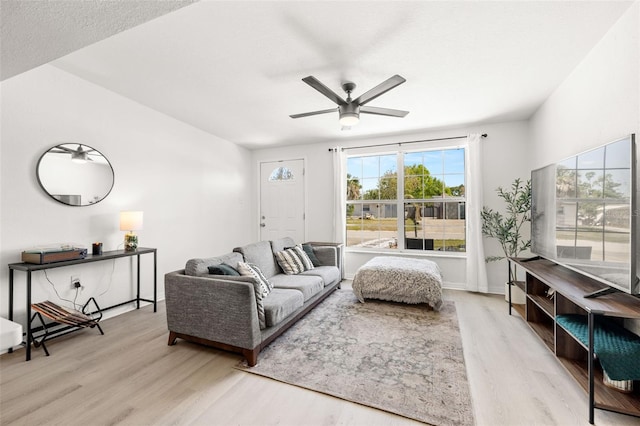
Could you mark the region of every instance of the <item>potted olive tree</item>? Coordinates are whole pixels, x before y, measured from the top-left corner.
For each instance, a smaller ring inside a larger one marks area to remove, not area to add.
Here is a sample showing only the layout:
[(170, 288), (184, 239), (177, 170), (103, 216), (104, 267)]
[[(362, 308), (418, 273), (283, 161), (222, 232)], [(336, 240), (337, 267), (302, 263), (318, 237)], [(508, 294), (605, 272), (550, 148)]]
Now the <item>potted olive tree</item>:
[[(510, 190), (506, 190), (501, 187), (496, 188), (498, 195), (505, 203), (505, 214), (484, 206), (481, 214), (483, 235), (489, 237), (497, 239), (503, 252), (503, 256), (489, 256), (485, 258), (486, 262), (490, 262), (512, 257), (516, 257), (522, 252), (528, 249), (532, 242), (523, 235), (523, 228), (531, 219), (531, 180), (524, 182), (518, 177), (512, 184)], [(512, 286), (512, 302), (517, 303), (525, 303), (524, 293), (517, 287)], [(508, 285), (516, 280), (516, 271), (515, 267), (508, 269), (508, 280), (505, 284), (505, 295), (508, 295)]]

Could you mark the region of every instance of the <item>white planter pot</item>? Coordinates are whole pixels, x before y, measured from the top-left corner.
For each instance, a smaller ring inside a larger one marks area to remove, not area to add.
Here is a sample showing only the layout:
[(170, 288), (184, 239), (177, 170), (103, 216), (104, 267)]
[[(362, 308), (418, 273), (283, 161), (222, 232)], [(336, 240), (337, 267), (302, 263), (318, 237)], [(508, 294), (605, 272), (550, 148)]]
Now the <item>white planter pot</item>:
[[(511, 285), (511, 296), (512, 304), (525, 304), (526, 300), (526, 296), (523, 290), (521, 290), (517, 285)], [(509, 284), (505, 283), (504, 287), (505, 301), (509, 302)]]

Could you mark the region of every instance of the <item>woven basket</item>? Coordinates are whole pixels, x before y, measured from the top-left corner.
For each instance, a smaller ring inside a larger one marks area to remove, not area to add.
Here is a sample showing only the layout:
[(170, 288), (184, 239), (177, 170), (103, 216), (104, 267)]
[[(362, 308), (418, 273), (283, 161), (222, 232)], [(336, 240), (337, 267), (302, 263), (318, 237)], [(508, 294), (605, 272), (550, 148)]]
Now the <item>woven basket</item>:
[(633, 392), (633, 380), (614, 380), (610, 379), (606, 372), (603, 369), (603, 381), (604, 385), (611, 388), (624, 393), (629, 393)]

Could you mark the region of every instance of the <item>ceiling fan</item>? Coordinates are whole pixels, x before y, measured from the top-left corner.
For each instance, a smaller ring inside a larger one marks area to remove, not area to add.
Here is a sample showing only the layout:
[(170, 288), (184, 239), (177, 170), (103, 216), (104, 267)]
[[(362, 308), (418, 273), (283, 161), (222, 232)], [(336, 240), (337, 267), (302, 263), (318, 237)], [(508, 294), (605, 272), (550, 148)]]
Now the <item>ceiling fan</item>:
[(74, 150), (62, 145), (59, 145), (55, 147), (58, 150), (53, 150), (50, 152), (67, 153), (71, 154), (71, 160), (78, 163), (83, 163), (87, 161), (95, 161), (89, 157), (89, 153), (96, 150), (92, 149), (83, 149), (82, 145), (79, 143), (77, 149)]
[(361, 95), (357, 98), (352, 100), (350, 95), (356, 86), (353, 82), (347, 82), (341, 85), (347, 96), (346, 100), (334, 92), (313, 76), (309, 76), (302, 79), (303, 81), (338, 105), (338, 107), (329, 109), (298, 114), (290, 115), (291, 118), (298, 118), (334, 112), (338, 110), (340, 124), (346, 127), (348, 127), (358, 124), (360, 113), (388, 116), (397, 117), (405, 117), (408, 113), (408, 111), (368, 106), (366, 104), (392, 89), (405, 82), (407, 80), (399, 75), (394, 75), (380, 84)]

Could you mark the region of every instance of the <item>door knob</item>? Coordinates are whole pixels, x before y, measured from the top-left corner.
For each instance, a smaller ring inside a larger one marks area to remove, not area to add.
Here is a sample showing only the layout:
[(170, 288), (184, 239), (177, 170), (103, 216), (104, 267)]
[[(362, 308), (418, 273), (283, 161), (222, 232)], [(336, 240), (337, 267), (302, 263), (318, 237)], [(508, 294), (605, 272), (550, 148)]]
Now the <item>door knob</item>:
[(264, 223), (260, 223), (260, 227), (266, 227), (266, 224)]

